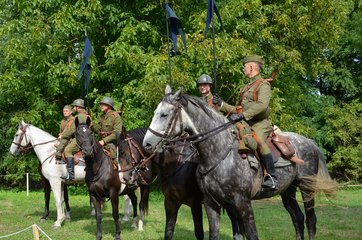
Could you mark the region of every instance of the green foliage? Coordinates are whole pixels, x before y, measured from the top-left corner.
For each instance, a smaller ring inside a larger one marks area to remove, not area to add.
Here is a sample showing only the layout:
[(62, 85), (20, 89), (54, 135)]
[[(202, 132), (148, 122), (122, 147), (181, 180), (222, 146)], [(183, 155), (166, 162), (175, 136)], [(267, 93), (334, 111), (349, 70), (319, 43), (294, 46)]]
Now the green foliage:
[[(0, 4), (0, 105), (1, 128), (0, 133), (5, 137), (0, 140), (0, 174), (16, 174), (18, 169), (10, 165), (16, 160), (7, 153), (16, 128), (21, 119), (29, 122), (57, 136), (62, 107), (85, 94), (76, 78), (84, 45), (85, 30), (95, 50), (91, 59), (92, 70), (90, 92), (87, 96), (92, 117), (96, 119), (100, 114), (98, 102), (106, 94), (115, 100), (117, 110), (123, 105), (123, 119), (127, 129), (147, 126), (152, 118), (153, 112), (162, 95), (166, 84), (170, 83), (167, 52), (168, 46), (165, 25), (164, 1), (158, 1), (115, 1), (83, 0), (75, 1), (45, 0), (23, 1), (4, 0)], [(216, 48), (218, 93), (229, 103), (235, 103), (238, 97), (238, 89), (247, 81), (243, 75), (242, 59), (248, 54), (255, 53), (265, 56), (264, 77), (269, 76), (276, 65), (280, 64), (280, 71), (273, 85), (272, 113), (273, 121), (283, 129), (300, 133), (316, 140), (328, 155), (331, 163), (340, 159), (338, 145), (331, 141), (327, 129), (331, 128), (328, 114), (343, 105), (347, 107), (355, 98), (359, 104), (361, 93), (361, 2), (352, 0), (342, 1), (333, 0), (301, 1), (291, 0), (282, 2), (249, 0), (245, 1), (231, 0), (217, 2), (226, 30), (221, 33), (219, 21), (215, 20), (215, 44)], [(205, 25), (207, 1), (168, 1), (183, 23), (187, 37), (188, 52), (184, 51), (179, 39), (179, 54), (170, 58), (173, 89), (183, 88), (185, 92), (197, 95), (196, 80), (203, 72), (213, 75), (214, 58), (212, 30), (204, 40), (203, 34)], [(26, 161), (19, 163), (24, 171), (36, 172), (34, 155), (28, 155)], [(356, 146), (348, 142), (344, 146), (345, 152)], [(358, 158), (357, 152), (351, 157), (355, 163)], [(338, 115), (339, 121), (343, 121), (343, 116)], [(356, 140), (360, 141), (360, 134)]]

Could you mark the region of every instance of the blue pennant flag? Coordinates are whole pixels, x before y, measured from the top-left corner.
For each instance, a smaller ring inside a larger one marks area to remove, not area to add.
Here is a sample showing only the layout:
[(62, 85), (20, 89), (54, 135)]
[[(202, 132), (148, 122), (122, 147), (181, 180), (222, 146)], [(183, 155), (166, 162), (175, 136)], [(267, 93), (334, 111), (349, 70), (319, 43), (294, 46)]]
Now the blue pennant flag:
[(205, 29), (204, 38), (206, 38), (208, 32), (209, 26), (211, 22), (213, 17), (213, 13), (215, 12), (219, 20), (221, 27), (222, 31), (224, 31), (224, 29), (221, 17), (218, 10), (216, 6), (215, 0), (208, 0), (207, 16), (206, 20), (206, 24)]
[(80, 79), (82, 77), (84, 69), (85, 69), (87, 64), (89, 65), (90, 64), (89, 61), (91, 56), (93, 52), (93, 48), (89, 39), (86, 35), (85, 37), (85, 43), (83, 52), (82, 59), (79, 71), (77, 77), (77, 79)]
[(91, 56), (93, 52), (93, 48), (89, 39), (86, 34), (85, 38), (85, 42), (84, 49), (82, 57), (82, 59), (79, 71), (77, 75), (77, 79), (79, 80), (83, 75), (82, 89), (86, 90), (87, 95), (88, 93), (90, 81), (90, 76), (91, 70), (90, 61), (89, 61)]
[(172, 36), (174, 48), (174, 52), (176, 55), (177, 51), (177, 36), (178, 34), (181, 35), (181, 39), (183, 43), (185, 50), (186, 51), (187, 51), (186, 40), (186, 36), (182, 26), (182, 24), (180, 20), (175, 13), (169, 6), (166, 2), (165, 6), (166, 8), (167, 19), (170, 21), (171, 29)]

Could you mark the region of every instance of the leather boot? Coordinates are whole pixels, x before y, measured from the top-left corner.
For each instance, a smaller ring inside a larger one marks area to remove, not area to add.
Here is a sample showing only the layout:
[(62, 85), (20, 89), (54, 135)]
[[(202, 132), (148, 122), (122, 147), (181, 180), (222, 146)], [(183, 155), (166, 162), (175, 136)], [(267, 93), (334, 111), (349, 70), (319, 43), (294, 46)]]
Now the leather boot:
[(61, 178), (67, 181), (72, 181), (74, 178), (74, 166), (73, 157), (68, 157), (67, 159), (68, 175), (66, 176), (62, 176)]
[(261, 155), (261, 159), (268, 173), (264, 178), (262, 185), (263, 188), (277, 189), (277, 179), (275, 170), (274, 165), (273, 158), (271, 153), (270, 153), (266, 155)]

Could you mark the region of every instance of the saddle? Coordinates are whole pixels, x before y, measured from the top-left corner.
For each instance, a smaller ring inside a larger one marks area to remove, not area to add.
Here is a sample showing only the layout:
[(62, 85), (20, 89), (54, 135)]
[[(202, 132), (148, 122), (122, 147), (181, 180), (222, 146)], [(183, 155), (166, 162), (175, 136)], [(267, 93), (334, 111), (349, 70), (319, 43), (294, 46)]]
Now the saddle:
[[(274, 162), (277, 162), (280, 157), (287, 159), (298, 164), (302, 164), (305, 162), (296, 156), (294, 147), (290, 141), (288, 136), (282, 135), (281, 130), (280, 133), (273, 130), (269, 135), (266, 140), (266, 144), (267, 144), (272, 153)], [(249, 151), (253, 152), (257, 155), (256, 149), (258, 144), (257, 143), (259, 140), (257, 136), (255, 135), (253, 130), (249, 127), (243, 126), (242, 132), (243, 136), (239, 136), (240, 145), (239, 143), (239, 151), (243, 159), (247, 158), (245, 152)], [(249, 128), (252, 131), (248, 131)], [(257, 156), (258, 160), (260, 158)]]
[[(73, 159), (74, 165), (85, 166), (84, 156), (83, 155), (82, 151), (79, 151), (73, 155)], [(66, 158), (64, 153), (62, 153), (62, 159), (60, 160), (56, 160), (62, 164), (66, 164)]]

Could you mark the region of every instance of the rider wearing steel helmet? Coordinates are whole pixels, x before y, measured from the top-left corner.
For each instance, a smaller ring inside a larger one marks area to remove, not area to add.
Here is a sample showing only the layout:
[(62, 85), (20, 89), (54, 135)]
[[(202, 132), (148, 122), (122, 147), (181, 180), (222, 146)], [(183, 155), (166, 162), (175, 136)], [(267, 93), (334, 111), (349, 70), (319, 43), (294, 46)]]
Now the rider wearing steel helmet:
[(109, 97), (105, 96), (99, 103), (102, 113), (103, 113), (97, 123), (93, 124), (92, 129), (95, 133), (97, 133), (101, 136), (102, 140), (99, 141), (102, 146), (111, 153), (111, 157), (113, 160), (116, 159), (116, 149), (115, 144), (117, 143), (116, 134), (117, 132), (120, 133), (122, 132), (122, 119), (118, 112), (114, 111), (114, 104), (113, 100)]
[[(77, 144), (74, 135), (76, 128), (74, 121), (73, 122), (70, 127), (64, 130), (62, 134), (61, 139), (65, 139), (69, 141), (69, 142), (65, 148), (64, 152), (67, 162), (68, 170), (69, 174), (66, 176), (62, 176), (61, 178), (67, 181), (70, 181), (74, 179), (74, 168), (73, 155), (79, 151), (80, 151), (80, 149)], [(91, 118), (90, 117), (85, 109), (84, 103), (84, 99), (76, 99), (71, 105), (76, 113), (75, 119), (76, 118), (78, 118), (80, 124), (81, 123), (86, 123), (87, 118)]]
[[(197, 85), (199, 90), (202, 95), (202, 99), (209, 104), (210, 107), (215, 109), (216, 110), (224, 113), (227, 114), (229, 109), (232, 107), (226, 103), (223, 104), (223, 106), (213, 102), (214, 97), (211, 91), (211, 88), (213, 84), (213, 80), (212, 79), (209, 75), (205, 74), (203, 74), (198, 78), (197, 83)], [(217, 108), (216, 106), (217, 104)]]

